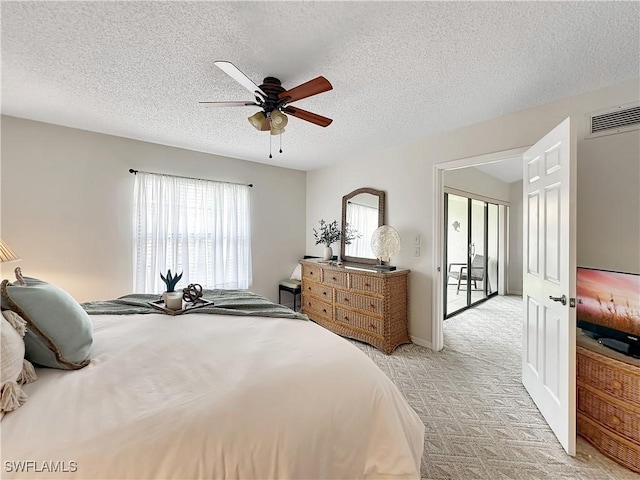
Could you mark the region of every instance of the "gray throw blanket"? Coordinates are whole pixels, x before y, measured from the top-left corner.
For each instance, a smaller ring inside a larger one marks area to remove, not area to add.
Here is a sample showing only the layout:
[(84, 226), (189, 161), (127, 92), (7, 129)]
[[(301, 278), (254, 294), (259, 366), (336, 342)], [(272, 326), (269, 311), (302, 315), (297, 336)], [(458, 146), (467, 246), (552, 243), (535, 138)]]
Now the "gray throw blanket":
[[(203, 298), (214, 302), (213, 305), (207, 305), (185, 312), (184, 315), (192, 312), (196, 313), (229, 315), (273, 317), (308, 320), (308, 316), (296, 312), (284, 306), (272, 303), (264, 297), (245, 290), (203, 290)], [(81, 305), (86, 312), (91, 315), (119, 315), (160, 313), (162, 311), (148, 304), (159, 299), (159, 295), (150, 294), (129, 294), (114, 300), (85, 302)]]

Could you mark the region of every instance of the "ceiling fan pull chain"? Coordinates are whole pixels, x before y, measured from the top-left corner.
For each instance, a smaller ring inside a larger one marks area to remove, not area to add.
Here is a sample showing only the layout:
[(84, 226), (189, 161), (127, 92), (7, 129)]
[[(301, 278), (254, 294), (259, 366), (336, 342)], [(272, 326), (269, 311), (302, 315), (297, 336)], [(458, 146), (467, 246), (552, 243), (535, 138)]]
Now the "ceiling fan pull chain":
[(280, 146), (279, 153), (283, 153), (282, 150), (282, 133), (281, 131), (279, 135), (280, 141)]
[(270, 145), (270, 151), (269, 158), (272, 158), (271, 149), (272, 142), (271, 139), (271, 135), (269, 135)]

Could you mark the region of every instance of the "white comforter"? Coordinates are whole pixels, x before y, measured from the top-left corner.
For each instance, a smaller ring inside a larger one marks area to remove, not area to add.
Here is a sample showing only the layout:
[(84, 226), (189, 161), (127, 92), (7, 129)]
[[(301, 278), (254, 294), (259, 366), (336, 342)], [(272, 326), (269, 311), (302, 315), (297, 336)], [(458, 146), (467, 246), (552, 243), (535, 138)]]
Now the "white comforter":
[(1, 422), (2, 478), (198, 478), (322, 479), (337, 478), (418, 478), (423, 446), (424, 425), (391, 381), (356, 346), (311, 322), (290, 319), (192, 314), (175, 317), (156, 315), (94, 316), (94, 342), (91, 365), (77, 371), (38, 369), (39, 380), (24, 387), (29, 397), (23, 408), (5, 415)]

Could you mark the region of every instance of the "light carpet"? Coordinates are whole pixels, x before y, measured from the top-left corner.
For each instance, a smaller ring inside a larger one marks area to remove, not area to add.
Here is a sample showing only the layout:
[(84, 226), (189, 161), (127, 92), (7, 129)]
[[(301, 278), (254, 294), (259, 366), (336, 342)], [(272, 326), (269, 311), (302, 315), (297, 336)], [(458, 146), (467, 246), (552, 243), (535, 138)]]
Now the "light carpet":
[(496, 297), (445, 322), (445, 348), (438, 353), (416, 345), (401, 346), (390, 356), (362, 343), (354, 341), (396, 384), (423, 421), (426, 427), (424, 455), (422, 461), (422, 478), (457, 480), (492, 479), (544, 479), (639, 480), (640, 476), (620, 466), (595, 450), (589, 443), (578, 437), (576, 457), (570, 457), (565, 453), (527, 393), (521, 382), (522, 301), (520, 297)]

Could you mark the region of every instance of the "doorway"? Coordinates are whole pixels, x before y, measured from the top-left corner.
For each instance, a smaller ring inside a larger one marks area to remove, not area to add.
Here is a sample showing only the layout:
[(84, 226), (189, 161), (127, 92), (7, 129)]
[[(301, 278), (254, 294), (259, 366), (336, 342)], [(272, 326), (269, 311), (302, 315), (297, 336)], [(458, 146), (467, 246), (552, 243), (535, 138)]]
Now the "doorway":
[(506, 220), (506, 208), (494, 203), (444, 191), (444, 257), (446, 261), (444, 297), (443, 302), (444, 309), (443, 316), (447, 319), (498, 294), (499, 276), (503, 270), (500, 266), (499, 226)]
[[(443, 222), (444, 212), (443, 175), (446, 170), (494, 163), (517, 156), (521, 158), (522, 184), (522, 295), (523, 301), (522, 330), (522, 382), (535, 404), (568, 454), (575, 455), (576, 435), (576, 348), (575, 310), (564, 299), (575, 299), (576, 251), (576, 203), (575, 199), (577, 135), (576, 122), (567, 118), (530, 147), (484, 155), (434, 165), (434, 264), (440, 273), (446, 260), (443, 254), (444, 239)], [(435, 350), (443, 349), (443, 275), (437, 275), (435, 284), (434, 313), (432, 343)]]
[[(463, 169), (470, 167), (497, 163), (516, 158), (520, 159), (527, 148), (523, 147), (515, 149), (440, 163), (434, 165), (433, 232), (433, 263), (438, 273), (438, 281), (434, 282), (433, 295), (433, 307), (432, 338), (431, 347), (436, 351), (442, 350), (444, 346), (443, 325), (445, 314), (445, 292), (447, 281), (448, 259), (445, 255), (445, 230), (444, 226), (445, 208), (445, 191), (463, 196), (472, 197), (472, 195), (445, 188), (444, 171)], [(506, 293), (506, 285), (509, 279), (506, 268), (508, 263), (505, 258), (508, 254), (505, 240), (511, 225), (507, 224), (499, 233), (499, 248), (498, 253), (499, 261), (495, 263), (499, 273), (497, 285), (499, 294)], [(490, 198), (477, 197), (476, 199), (493, 203)], [(504, 218), (507, 218), (507, 207), (504, 207)], [(467, 259), (463, 259), (460, 263), (464, 263)]]

